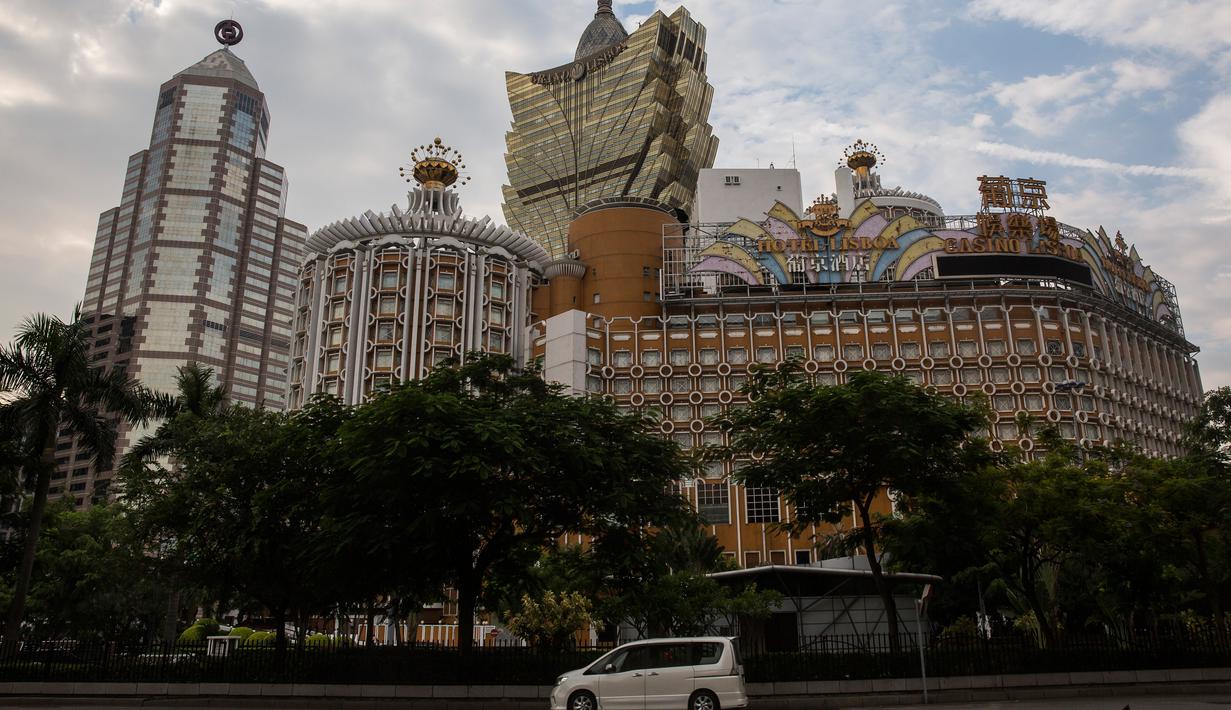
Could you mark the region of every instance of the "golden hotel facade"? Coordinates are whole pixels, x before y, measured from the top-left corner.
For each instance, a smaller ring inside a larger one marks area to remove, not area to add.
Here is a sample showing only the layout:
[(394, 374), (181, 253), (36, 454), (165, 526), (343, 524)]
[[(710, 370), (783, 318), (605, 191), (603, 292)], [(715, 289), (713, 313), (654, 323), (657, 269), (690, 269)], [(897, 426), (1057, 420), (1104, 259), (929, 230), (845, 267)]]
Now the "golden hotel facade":
[[(987, 434), (994, 449), (1014, 445), (1032, 457), (1038, 428), (1049, 422), (1082, 447), (1125, 439), (1154, 457), (1178, 454), (1182, 426), (1195, 412), (1203, 394), (1192, 345), (1185, 337), (1173, 288), (1117, 236), (1066, 226), (1048, 215), (1045, 183), (1034, 179), (980, 178), (981, 213), (947, 217), (933, 199), (880, 186), (874, 147), (860, 142), (850, 148), (834, 196), (817, 201), (803, 217), (771, 197), (763, 214), (722, 224), (678, 224), (671, 207), (648, 200), (598, 200), (582, 207), (569, 229), (569, 255), (545, 266), (545, 283), (534, 292), (529, 345), (548, 377), (581, 392), (600, 393), (657, 419), (662, 433), (686, 448), (723, 443), (723, 435), (707, 419), (746, 401), (740, 390), (752, 371), (797, 359), (818, 382), (837, 384), (859, 369), (889, 372), (962, 400), (985, 396), (994, 414)], [(796, 538), (773, 531), (771, 525), (792, 515), (775, 490), (736, 486), (728, 479), (740, 462), (727, 460), (678, 485), (740, 566), (818, 563), (810, 532)]]

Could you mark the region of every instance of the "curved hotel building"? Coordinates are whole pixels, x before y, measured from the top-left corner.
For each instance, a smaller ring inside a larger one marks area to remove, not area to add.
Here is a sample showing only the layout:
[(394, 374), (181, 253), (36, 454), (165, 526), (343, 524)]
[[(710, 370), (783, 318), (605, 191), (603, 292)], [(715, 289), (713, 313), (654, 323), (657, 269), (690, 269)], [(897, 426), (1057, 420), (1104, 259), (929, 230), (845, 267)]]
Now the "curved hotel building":
[(291, 407), (300, 407), (313, 394), (326, 391), (354, 404), (392, 381), (423, 377), (438, 362), (476, 350), (524, 355), (530, 314), (530, 289), (539, 277), (548, 253), (540, 244), (487, 218), (465, 217), (453, 186), (459, 177), (460, 155), (437, 140), (415, 150), (411, 173), (418, 186), (409, 193), (407, 207), (380, 214), (371, 212), (318, 229), (307, 241), (308, 255), (300, 270), (293, 333), (290, 392)]
[[(1086, 446), (1125, 439), (1155, 457), (1179, 454), (1182, 426), (1195, 412), (1203, 396), (1192, 344), (1185, 339), (1174, 289), (1120, 237), (1067, 225), (1050, 216), (1043, 180), (979, 177), (980, 213), (952, 217), (927, 195), (880, 187), (875, 147), (858, 141), (848, 151), (833, 195), (816, 201), (803, 215), (767, 191), (763, 212), (717, 223), (679, 223), (671, 206), (648, 200), (599, 199), (581, 207), (569, 230), (568, 255), (545, 266), (546, 284), (534, 293), (533, 353), (551, 377), (581, 392), (601, 393), (659, 420), (661, 431), (688, 449), (724, 441), (707, 419), (745, 401), (740, 389), (752, 371), (797, 359), (820, 383), (838, 383), (860, 368), (895, 373), (958, 399), (986, 398), (994, 412), (988, 435), (995, 450), (1013, 444), (1030, 456), (1040, 424), (1054, 423), (1064, 437)], [(691, 499), (727, 551), (742, 565), (815, 563), (810, 534), (792, 538), (768, 526), (792, 515), (774, 490), (743, 488), (728, 481), (739, 461), (713, 463), (694, 480), (680, 482), (679, 492)], [(738, 182), (708, 181), (716, 190), (737, 189)], [(722, 196), (700, 195), (702, 202), (720, 205)]]

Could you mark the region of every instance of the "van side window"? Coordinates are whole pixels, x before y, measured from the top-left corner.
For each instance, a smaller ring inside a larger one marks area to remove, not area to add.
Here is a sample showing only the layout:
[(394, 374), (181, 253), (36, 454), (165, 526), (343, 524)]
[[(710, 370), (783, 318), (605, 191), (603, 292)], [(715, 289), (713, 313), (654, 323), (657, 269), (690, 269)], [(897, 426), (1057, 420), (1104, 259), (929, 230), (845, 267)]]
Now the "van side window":
[(708, 665), (718, 663), (721, 659), (723, 650), (722, 643), (704, 642), (692, 644), (695, 657), (694, 665)]
[(610, 661), (610, 665), (614, 666), (613, 673), (618, 673), (644, 669), (650, 667), (650, 648), (646, 646), (639, 646), (618, 654)]
[(693, 665), (691, 649), (692, 644), (684, 643), (674, 643), (670, 644), (656, 644), (651, 647), (655, 650), (653, 668), (667, 668)]

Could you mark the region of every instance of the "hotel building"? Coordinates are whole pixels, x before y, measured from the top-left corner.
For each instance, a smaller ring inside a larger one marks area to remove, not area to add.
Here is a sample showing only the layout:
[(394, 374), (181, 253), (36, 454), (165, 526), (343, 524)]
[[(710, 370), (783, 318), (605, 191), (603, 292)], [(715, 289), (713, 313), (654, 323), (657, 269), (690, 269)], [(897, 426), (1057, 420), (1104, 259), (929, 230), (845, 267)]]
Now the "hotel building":
[[(122, 371), (154, 390), (174, 394), (178, 368), (191, 360), (211, 367), (232, 401), (279, 410), (285, 408), (295, 270), (302, 259), (306, 228), (284, 217), (288, 182), (283, 168), (264, 159), (271, 117), (264, 96), (245, 63), (229, 49), (237, 34), (218, 31), (219, 40), (228, 45), (173, 76), (158, 90), (149, 147), (129, 157), (120, 205), (101, 214), (82, 307), (92, 329), (94, 361)], [(112, 470), (99, 470), (71, 436), (60, 436), (56, 446), (57, 469), (51, 485), (52, 498), (70, 496), (78, 507), (108, 498)], [(145, 434), (120, 422), (117, 458)]]
[(707, 121), (714, 91), (706, 79), (705, 29), (682, 6), (668, 17), (657, 10), (630, 34), (613, 14), (611, 0), (599, 0), (597, 14), (581, 36), (572, 62), (539, 72), (505, 74), (513, 124), (506, 136), (508, 183), (504, 188), (504, 212), (509, 225), (541, 242), (554, 257), (565, 254), (568, 229), (577, 208), (595, 198), (649, 198), (678, 211), (677, 221), (686, 221), (691, 211), (699, 170), (713, 165), (718, 143)]
[[(859, 142), (849, 149), (833, 196), (817, 200), (804, 216), (771, 199), (758, 214), (725, 223), (679, 223), (674, 208), (651, 200), (597, 200), (580, 208), (569, 229), (568, 255), (545, 267), (546, 282), (533, 295), (532, 353), (550, 377), (580, 392), (597, 393), (658, 419), (661, 432), (687, 449), (725, 442), (709, 418), (746, 401), (740, 390), (751, 372), (797, 359), (819, 383), (836, 384), (860, 369), (893, 373), (960, 400), (985, 397), (993, 413), (987, 435), (994, 450), (1013, 445), (1032, 457), (1040, 425), (1055, 424), (1062, 436), (1084, 446), (1123, 440), (1154, 456), (1179, 455), (1182, 427), (1195, 413), (1203, 396), (1192, 345), (1185, 338), (1174, 289), (1119, 237), (1062, 224), (1048, 214), (1045, 183), (1035, 179), (979, 178), (982, 212), (965, 216), (946, 215), (935, 200), (917, 193), (881, 187), (875, 147)], [(740, 566), (816, 563), (810, 534), (792, 538), (770, 527), (793, 514), (775, 490), (737, 486), (729, 481), (740, 461), (717, 462), (679, 486)]]

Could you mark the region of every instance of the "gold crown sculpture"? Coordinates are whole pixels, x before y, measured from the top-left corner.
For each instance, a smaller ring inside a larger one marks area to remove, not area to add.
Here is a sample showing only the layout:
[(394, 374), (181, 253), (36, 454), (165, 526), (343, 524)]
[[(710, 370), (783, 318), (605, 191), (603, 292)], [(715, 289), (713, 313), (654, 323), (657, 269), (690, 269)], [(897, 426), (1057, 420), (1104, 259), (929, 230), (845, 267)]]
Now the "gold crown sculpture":
[(460, 170), (465, 168), (460, 152), (450, 146), (443, 145), (441, 138), (436, 137), (431, 145), (422, 145), (412, 150), (410, 158), (414, 166), (409, 169), (412, 177), (407, 177), (407, 167), (399, 168), (399, 173), (407, 182), (416, 181), (425, 189), (445, 189), (455, 184), (464, 185), (470, 180), (469, 176), (462, 176)]
[(844, 151), (847, 166), (861, 174), (864, 174), (885, 158), (874, 144), (859, 139)]

